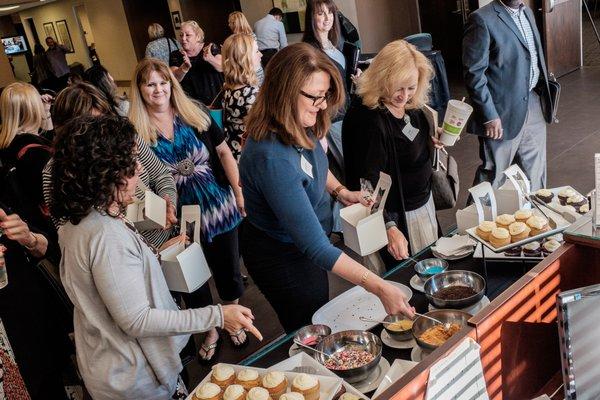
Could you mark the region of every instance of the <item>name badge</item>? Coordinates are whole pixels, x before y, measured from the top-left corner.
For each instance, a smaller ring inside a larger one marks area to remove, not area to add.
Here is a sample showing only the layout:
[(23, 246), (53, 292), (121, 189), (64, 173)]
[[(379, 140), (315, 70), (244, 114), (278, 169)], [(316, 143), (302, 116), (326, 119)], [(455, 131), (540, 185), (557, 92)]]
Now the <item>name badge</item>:
[(406, 125), (402, 130), (402, 133), (412, 142), (418, 134), (419, 133), (419, 129), (415, 128), (409, 121)]
[(305, 173), (312, 179), (314, 179), (313, 174), (313, 170), (312, 166), (308, 160), (307, 161), (303, 154), (302, 156), (301, 154), (300, 161), (301, 167), (304, 173)]

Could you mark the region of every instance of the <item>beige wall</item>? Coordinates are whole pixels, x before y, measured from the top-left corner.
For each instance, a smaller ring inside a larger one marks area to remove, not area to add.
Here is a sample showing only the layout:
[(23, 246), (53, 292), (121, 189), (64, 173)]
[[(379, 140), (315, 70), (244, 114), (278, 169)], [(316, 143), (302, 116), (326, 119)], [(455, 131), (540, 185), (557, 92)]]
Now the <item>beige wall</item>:
[(87, 52), (86, 45), (77, 22), (73, 8), (73, 3), (69, 0), (64, 0), (51, 3), (46, 5), (25, 10), (19, 13), (29, 41), (33, 45), (34, 42), (33, 37), (28, 25), (23, 21), (27, 18), (33, 18), (34, 23), (41, 42), (45, 45), (44, 41), (46, 36), (43, 28), (43, 24), (49, 22), (55, 23), (59, 20), (66, 20), (69, 31), (75, 52), (66, 55), (67, 62), (70, 64), (76, 62), (82, 63), (86, 68), (91, 65)]
[(0, 89), (6, 86), (15, 80), (13, 75), (12, 70), (7, 57), (4, 51), (0, 51)]
[(264, 17), (269, 11), (273, 6), (273, 0), (240, 0), (242, 11), (245, 15), (249, 22), (252, 27), (256, 21)]

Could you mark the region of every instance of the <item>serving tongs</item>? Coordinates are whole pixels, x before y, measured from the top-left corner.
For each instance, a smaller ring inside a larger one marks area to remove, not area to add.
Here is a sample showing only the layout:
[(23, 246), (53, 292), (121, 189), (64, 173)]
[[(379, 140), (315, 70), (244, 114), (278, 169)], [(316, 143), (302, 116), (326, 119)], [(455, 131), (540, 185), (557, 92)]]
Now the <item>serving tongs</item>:
[[(541, 208), (540, 206), (544, 204), (537, 203), (540, 201), (535, 198), (535, 197), (530, 195), (526, 195), (527, 200), (548, 220), (548, 225), (549, 223), (550, 228), (555, 229), (557, 228), (557, 224), (555, 220), (547, 215)], [(555, 210), (550, 210), (553, 211)]]
[(338, 365), (340, 365), (341, 361), (336, 356), (335, 358), (332, 354), (328, 354), (326, 353), (306, 345), (297, 340), (293, 340), (296, 345), (307, 349), (320, 354), (327, 358), (327, 359), (332, 360)]
[(577, 216), (567, 211), (562, 211), (549, 204), (543, 202), (533, 196), (531, 196), (536, 203), (537, 201), (537, 204), (542, 206), (559, 215), (563, 218), (569, 223), (573, 223), (577, 220)]
[(451, 324), (447, 322), (445, 323), (435, 318), (422, 314), (415, 312), (414, 314), (431, 320), (439, 324), (441, 324), (446, 331), (450, 330)]

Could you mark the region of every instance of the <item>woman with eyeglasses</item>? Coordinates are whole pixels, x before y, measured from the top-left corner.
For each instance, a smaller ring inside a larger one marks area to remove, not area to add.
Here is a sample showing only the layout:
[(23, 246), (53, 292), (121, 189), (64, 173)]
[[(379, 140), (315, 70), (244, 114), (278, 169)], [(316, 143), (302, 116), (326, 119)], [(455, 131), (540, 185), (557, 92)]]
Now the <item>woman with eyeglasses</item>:
[(329, 130), (331, 119), (344, 101), (343, 83), (336, 68), (326, 55), (308, 44), (300, 43), (286, 47), (275, 55), (269, 63), (265, 80), (257, 99), (246, 120), (248, 136), (240, 162), (240, 176), (247, 214), (247, 223), (242, 232), (242, 253), (245, 264), (254, 281), (275, 310), (286, 332), (291, 332), (309, 323), (314, 312), (329, 300), (328, 270), (378, 296), (389, 314), (403, 313), (412, 317), (413, 311), (400, 289), (383, 280), (333, 246), (328, 239), (332, 227), (331, 196), (346, 205), (361, 201), (360, 192), (350, 192), (329, 172), (327, 157), (318, 142)]

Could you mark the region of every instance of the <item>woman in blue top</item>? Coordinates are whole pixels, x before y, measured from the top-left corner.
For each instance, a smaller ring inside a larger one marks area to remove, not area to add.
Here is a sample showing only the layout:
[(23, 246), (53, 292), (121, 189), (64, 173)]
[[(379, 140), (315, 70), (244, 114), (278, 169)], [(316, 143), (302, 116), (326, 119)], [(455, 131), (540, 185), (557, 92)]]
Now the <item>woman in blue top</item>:
[(353, 283), (360, 285), (380, 298), (387, 312), (391, 314), (402, 313), (412, 317), (413, 311), (400, 289), (377, 276), (332, 245), (328, 238), (332, 225), (330, 195), (346, 205), (359, 202), (361, 192), (350, 192), (329, 172), (327, 158), (318, 142), (329, 130), (331, 119), (343, 102), (344, 94), (341, 78), (335, 66), (324, 53), (305, 43), (300, 43), (286, 47), (274, 56), (267, 67), (266, 78), (257, 99), (246, 120), (248, 137), (240, 162), (241, 180), (249, 222), (242, 232), (242, 253), (246, 267), (253, 279), (275, 310), (286, 332), (290, 332), (310, 322), (312, 314), (328, 301), (328, 270)]
[[(204, 252), (214, 278), (220, 298), (226, 302), (236, 303), (243, 292), (243, 284), (240, 272), (237, 228), (244, 215), (244, 203), (239, 183), (237, 164), (227, 144), (223, 133), (210, 117), (206, 109), (198, 103), (191, 100), (185, 95), (180, 85), (164, 62), (154, 59), (145, 59), (138, 64), (131, 88), (132, 98), (129, 117), (139, 133), (171, 171), (175, 179), (178, 192), (178, 209), (185, 205), (199, 205), (201, 209), (201, 239)], [(188, 307), (201, 307), (213, 302), (206, 283), (203, 288), (183, 297)], [(212, 358), (217, 345), (218, 333), (213, 329), (206, 337), (200, 353), (201, 358), (208, 360)], [(231, 336), (234, 346), (246, 345), (247, 336), (241, 331), (236, 335)]]

